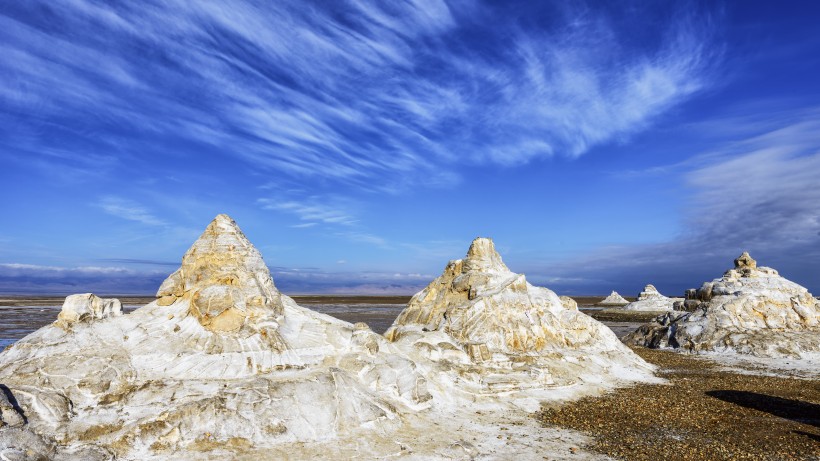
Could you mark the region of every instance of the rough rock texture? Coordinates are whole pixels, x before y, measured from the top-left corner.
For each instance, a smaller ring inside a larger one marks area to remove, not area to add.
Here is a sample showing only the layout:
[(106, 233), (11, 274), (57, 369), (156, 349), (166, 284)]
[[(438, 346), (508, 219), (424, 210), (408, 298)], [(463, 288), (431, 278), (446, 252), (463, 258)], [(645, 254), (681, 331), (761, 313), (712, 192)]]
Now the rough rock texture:
[(66, 327), (79, 322), (89, 322), (122, 315), (122, 306), (119, 300), (115, 298), (101, 298), (91, 293), (75, 294), (67, 297), (58, 316), (58, 322), (62, 325)]
[(639, 295), (637, 301), (629, 303), (622, 308), (626, 310), (643, 311), (656, 311), (660, 312), (673, 310), (674, 303), (678, 301), (683, 301), (683, 298), (670, 298), (662, 295), (652, 284), (648, 284)]
[[(630, 350), (622, 345), (610, 329), (571, 306), (566, 306), (558, 296), (549, 289), (531, 286), (522, 275), (511, 272), (503, 263), (490, 239), (479, 238), (473, 241), (465, 258), (448, 262), (443, 274), (414, 296), (384, 336), (403, 349), (437, 363), (435, 376), (452, 376), (453, 381), (459, 381), (472, 388), (473, 392), (521, 391), (530, 388), (571, 387), (593, 382), (603, 386), (611, 385), (621, 379), (645, 379), (652, 368)], [(514, 400), (513, 394), (506, 399)]]
[(612, 291), (610, 295), (598, 303), (598, 305), (605, 306), (624, 306), (630, 302), (624, 298), (619, 294), (615, 291)]
[(805, 288), (779, 276), (776, 270), (758, 266), (747, 252), (735, 260), (735, 267), (714, 281), (704, 283), (701, 288), (686, 296), (698, 304), (692, 312), (680, 313), (672, 312), (661, 317), (626, 337), (624, 341), (650, 347), (670, 347), (693, 351), (728, 351), (767, 357), (813, 357), (820, 361), (820, 305)]
[(182, 266), (162, 283), (157, 293), (157, 305), (164, 306), (187, 300), (190, 313), (208, 330), (221, 333), (256, 333), (256, 325), (275, 321), (275, 317), (282, 315), (284, 310), (282, 296), (276, 289), (261, 255), (252, 245), (228, 216), (220, 215), (211, 222), (202, 235), (183, 256)]
[(562, 304), (566, 309), (573, 310), (577, 310), (578, 308), (578, 303), (572, 298), (568, 296), (560, 296), (559, 298)]
[[(529, 409), (538, 408), (533, 396), (558, 399), (593, 393), (622, 381), (651, 378), (651, 368), (614, 340), (608, 330), (577, 311), (564, 308), (553, 292), (528, 286), (523, 278), (508, 272), (494, 252), (478, 251), (459, 267), (468, 268), (457, 295), (504, 317), (494, 323), (453, 315), (452, 331), (461, 341), (436, 331), (417, 341), (391, 343), (362, 324), (354, 325), (301, 307), (277, 291), (261, 256), (230, 218), (220, 214), (184, 256), (182, 266), (161, 285), (157, 300), (127, 315), (117, 315), (89, 294), (71, 298), (62, 318), (20, 340), (0, 355), (0, 458), (5, 459), (81, 460), (314, 459), (384, 458), (427, 459), (499, 458), (514, 453), (517, 459), (539, 459), (557, 449), (564, 453), (583, 441), (567, 431), (545, 430), (519, 408), (523, 397), (510, 398), (513, 389), (534, 388), (526, 397)], [(552, 367), (525, 365), (549, 352)], [(501, 363), (495, 353), (504, 350), (518, 361)], [(500, 425), (511, 425), (503, 438), (497, 435)], [(497, 329), (484, 336), (482, 325)], [(577, 349), (589, 348), (594, 354), (578, 354)], [(494, 364), (491, 368), (478, 363), (484, 359)]]

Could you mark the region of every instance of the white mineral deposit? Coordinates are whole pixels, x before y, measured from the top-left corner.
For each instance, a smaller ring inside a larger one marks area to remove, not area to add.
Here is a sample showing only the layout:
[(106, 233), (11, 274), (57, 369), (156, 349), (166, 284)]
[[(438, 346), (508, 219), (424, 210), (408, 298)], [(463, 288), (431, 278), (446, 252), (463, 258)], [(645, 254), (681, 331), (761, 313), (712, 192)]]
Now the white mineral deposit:
[[(549, 290), (532, 286), (505, 267), (489, 240), (476, 239), (466, 259), (448, 264), (446, 273), (417, 295), (390, 332), (390, 341), (370, 330), (366, 324), (351, 324), (301, 307), (277, 290), (262, 257), (227, 215), (219, 215), (184, 255), (181, 267), (162, 283), (154, 302), (122, 316), (119, 302), (88, 294), (69, 296), (57, 321), (27, 336), (0, 354), (0, 457), (5, 460), (64, 460), (347, 459), (351, 458), (456, 459), (514, 457), (522, 460), (567, 453), (586, 439), (573, 431), (542, 428), (522, 407), (533, 411), (541, 400), (575, 398), (639, 380), (653, 380), (651, 367), (620, 343), (606, 327), (568, 306)], [(573, 459), (588, 459), (592, 456), (576, 449)], [(503, 425), (505, 437), (497, 436)]]
[(624, 306), (630, 302), (624, 298), (619, 294), (615, 291), (612, 291), (609, 296), (608, 296), (599, 302), (598, 301), (598, 305), (605, 306)]
[[(803, 287), (780, 276), (776, 270), (760, 266), (745, 252), (734, 261), (734, 268), (729, 270), (721, 277), (705, 283), (697, 290), (689, 290), (684, 306), (692, 312), (672, 312), (658, 318), (655, 322), (645, 325), (625, 338), (625, 342), (650, 347), (672, 348), (693, 352), (712, 352), (711, 357), (730, 356), (733, 362), (745, 355), (756, 357), (749, 362), (775, 364), (788, 361), (791, 368), (798, 368), (802, 364), (820, 374), (820, 303)], [(790, 360), (760, 361), (765, 358), (784, 359)]]
[(678, 301), (683, 301), (683, 298), (670, 298), (663, 295), (651, 284), (647, 284), (644, 289), (639, 295), (637, 300), (628, 304), (622, 308), (625, 310), (660, 312), (673, 310), (674, 303)]

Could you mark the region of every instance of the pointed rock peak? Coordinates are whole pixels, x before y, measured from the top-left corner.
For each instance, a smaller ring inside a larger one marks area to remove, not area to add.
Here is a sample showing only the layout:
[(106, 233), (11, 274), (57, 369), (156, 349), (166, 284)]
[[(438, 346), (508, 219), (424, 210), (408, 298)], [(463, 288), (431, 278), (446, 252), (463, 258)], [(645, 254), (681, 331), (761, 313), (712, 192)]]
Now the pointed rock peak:
[(482, 238), (480, 237), (473, 240), (464, 261), (464, 271), (510, 271), (503, 262), (501, 257), (495, 249), (493, 241), (489, 238)]
[(757, 262), (750, 256), (748, 252), (744, 251), (739, 257), (734, 260), (734, 264), (736, 269), (740, 269), (749, 268), (753, 269), (757, 267)]
[(220, 214), (208, 225), (203, 233), (183, 256), (181, 267), (164, 281), (157, 292), (158, 305), (170, 305), (181, 299), (189, 300), (191, 314), (196, 316), (205, 327), (217, 332), (231, 332), (240, 330), (249, 318), (267, 315), (280, 315), (283, 311), (280, 294), (274, 285), (270, 273), (259, 252), (244, 235), (234, 220), (224, 214)]

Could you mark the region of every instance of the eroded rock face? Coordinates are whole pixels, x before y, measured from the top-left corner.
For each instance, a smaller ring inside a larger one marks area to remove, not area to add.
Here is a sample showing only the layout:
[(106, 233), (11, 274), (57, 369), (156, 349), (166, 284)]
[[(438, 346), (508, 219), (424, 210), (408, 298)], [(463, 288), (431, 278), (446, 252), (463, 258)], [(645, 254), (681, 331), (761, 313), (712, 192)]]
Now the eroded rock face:
[[(405, 350), (415, 351), (428, 359), (441, 363), (446, 373), (459, 374), (462, 381), (469, 381), (469, 370), (478, 365), (485, 370), (485, 375), (476, 377), (476, 387), (485, 392), (520, 389), (535, 386), (545, 387), (579, 381), (588, 372), (598, 373), (603, 381), (616, 378), (607, 375), (607, 366), (597, 367), (603, 362), (629, 369), (640, 375), (651, 368), (622, 344), (608, 328), (577, 310), (577, 305), (562, 300), (551, 290), (530, 285), (524, 276), (510, 271), (502, 261), (490, 239), (479, 238), (474, 240), (465, 258), (448, 262), (442, 274), (414, 297), (384, 336)], [(587, 362), (583, 368), (567, 357), (584, 357)]]
[(687, 297), (698, 297), (692, 312), (667, 314), (653, 323), (644, 326), (627, 337), (625, 341), (650, 347), (672, 347), (692, 351), (731, 351), (762, 356), (799, 356), (820, 352), (820, 305), (805, 288), (782, 277), (774, 269), (758, 266), (748, 253), (744, 253), (735, 260), (735, 267), (714, 281), (705, 283), (694, 293), (689, 293)]
[(624, 310), (645, 311), (655, 311), (659, 312), (672, 310), (676, 302), (683, 301), (683, 298), (671, 298), (664, 296), (651, 284), (647, 284), (644, 289), (639, 295), (637, 301), (630, 303), (623, 307)]
[(576, 301), (572, 298), (568, 296), (560, 296), (559, 299), (560, 299), (562, 304), (566, 309), (573, 310), (577, 310), (578, 306), (577, 301)]
[(115, 298), (101, 298), (91, 293), (77, 294), (68, 296), (65, 300), (60, 313), (58, 316), (58, 320), (61, 325), (68, 326), (80, 322), (91, 322), (108, 318), (122, 315), (122, 306), (119, 300)]

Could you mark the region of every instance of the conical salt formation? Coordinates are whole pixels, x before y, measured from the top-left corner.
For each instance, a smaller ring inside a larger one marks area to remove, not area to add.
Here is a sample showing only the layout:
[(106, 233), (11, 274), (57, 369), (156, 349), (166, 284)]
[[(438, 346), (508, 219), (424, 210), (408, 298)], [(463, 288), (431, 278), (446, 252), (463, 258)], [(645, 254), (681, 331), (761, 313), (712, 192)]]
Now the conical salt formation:
[[(385, 457), (383, 436), (389, 434), (391, 451), (397, 441), (415, 437), (399, 412), (426, 407), (430, 395), (415, 365), (365, 325), (354, 325), (300, 307), (277, 291), (260, 254), (227, 215), (219, 215), (184, 256), (181, 267), (162, 284), (156, 301), (126, 315), (119, 315), (118, 304), (89, 295), (69, 296), (59, 321), (33, 333), (0, 354), (0, 381), (19, 406), (6, 411), (0, 398), (0, 452), (40, 454), (43, 459), (187, 459), (211, 459), (228, 453), (229, 459), (244, 456), (255, 459), (346, 457), (350, 446), (359, 446), (363, 457)], [(363, 435), (374, 425), (382, 431), (367, 442)]]
[(650, 347), (671, 347), (691, 351), (722, 351), (773, 357), (792, 356), (790, 357), (813, 356), (820, 360), (820, 305), (805, 288), (778, 275), (776, 270), (766, 267), (758, 267), (755, 260), (745, 252), (735, 260), (735, 266), (720, 278), (704, 283), (699, 290), (688, 290), (686, 305), (692, 307), (692, 312), (668, 314), (632, 333), (625, 341)]
[(605, 306), (624, 306), (630, 302), (624, 298), (619, 294), (615, 291), (612, 291), (611, 294), (598, 303), (598, 305)]
[(639, 295), (637, 301), (631, 302), (622, 308), (626, 310), (652, 312), (660, 312), (673, 310), (674, 302), (683, 301), (683, 298), (671, 298), (664, 296), (651, 284), (647, 284), (644, 289)]
[(165, 307), (183, 299), (188, 302), (190, 312), (208, 330), (219, 333), (235, 333), (265, 319), (274, 323), (276, 317), (283, 314), (283, 306), (280, 293), (275, 288), (270, 273), (259, 252), (247, 239), (233, 220), (222, 213), (214, 219), (199, 238), (183, 256), (182, 266), (164, 281), (157, 292), (158, 304)]
[[(523, 275), (513, 273), (505, 266), (490, 239), (479, 238), (474, 240), (465, 258), (448, 262), (443, 274), (414, 296), (385, 335), (389, 339), (407, 351), (422, 351), (426, 358), (440, 363), (448, 372), (461, 373), (461, 381), (471, 374), (460, 369), (480, 366), (485, 371), (476, 377), (476, 388), (486, 392), (566, 385), (583, 380), (581, 376), (590, 373), (597, 375), (596, 382), (613, 382), (623, 369), (630, 369), (634, 376), (646, 375), (651, 368), (630, 350), (623, 346), (608, 328), (568, 305), (549, 289), (531, 286)], [(575, 361), (568, 356), (585, 362), (584, 366), (574, 367)]]

